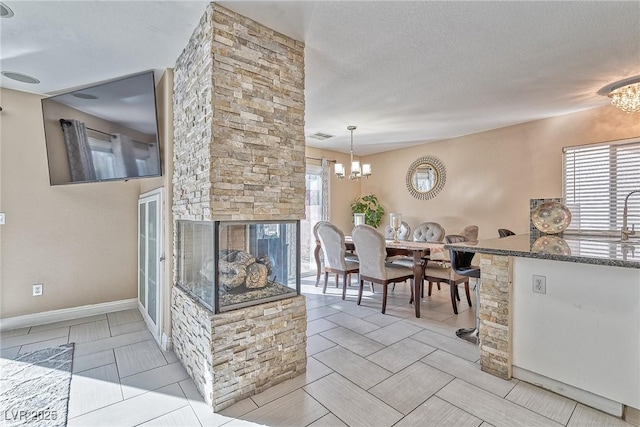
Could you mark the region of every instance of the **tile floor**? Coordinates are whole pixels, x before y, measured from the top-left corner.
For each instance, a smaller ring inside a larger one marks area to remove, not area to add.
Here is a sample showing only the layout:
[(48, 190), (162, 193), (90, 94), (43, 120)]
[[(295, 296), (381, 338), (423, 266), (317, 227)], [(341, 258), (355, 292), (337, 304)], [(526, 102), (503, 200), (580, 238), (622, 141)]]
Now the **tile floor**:
[(481, 371), (477, 362), (479, 357), (475, 346), (455, 338), (455, 329), (474, 325), (474, 314), (464, 301), (459, 304), (460, 315), (453, 315), (447, 286), (422, 301), (422, 319), (416, 319), (408, 302), (408, 284), (399, 284), (389, 297), (387, 315), (381, 315), (380, 293), (366, 292), (361, 306), (356, 306), (356, 286), (350, 287), (346, 301), (341, 301), (339, 289), (329, 287), (326, 296), (306, 278), (302, 283), (308, 310), (308, 364), (306, 374), (280, 384), (218, 413), (211, 411), (172, 352), (160, 351), (136, 309), (4, 332), (0, 337), (1, 357), (12, 358), (18, 354), (70, 342), (76, 342), (69, 406), (68, 426), (250, 426), (254, 425), (331, 427), (336, 426), (510, 426), (632, 426), (619, 420), (565, 398), (517, 380), (504, 381)]

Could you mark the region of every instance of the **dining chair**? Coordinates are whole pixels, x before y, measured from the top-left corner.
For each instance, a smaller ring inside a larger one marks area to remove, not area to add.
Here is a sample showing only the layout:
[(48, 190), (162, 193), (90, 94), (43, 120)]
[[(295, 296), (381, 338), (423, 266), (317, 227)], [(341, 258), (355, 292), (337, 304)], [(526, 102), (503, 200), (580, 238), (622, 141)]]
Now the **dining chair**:
[(343, 275), (343, 283), (342, 300), (346, 298), (347, 281), (352, 273), (358, 273), (360, 267), (359, 263), (352, 261), (348, 261), (344, 258), (346, 254), (345, 239), (343, 232), (334, 225), (327, 222), (319, 225), (317, 230), (323, 252), (325, 265), (324, 270), (325, 274), (323, 292), (326, 293), (329, 273), (336, 273), (336, 286), (338, 286), (338, 275)]
[(472, 242), (478, 241), (479, 227), (475, 225), (469, 225), (464, 228), (458, 235), (464, 236), (467, 240), (468, 241), (474, 241)]
[(353, 229), (352, 236), (355, 247), (360, 259), (359, 282), (359, 290), (357, 304), (361, 304), (363, 290), (365, 281), (382, 285), (383, 289), (382, 314), (385, 314), (386, 308), (388, 289), (388, 285), (400, 282), (404, 282), (408, 279), (411, 279), (411, 301), (413, 301), (413, 269), (395, 265), (389, 263), (385, 263), (386, 253), (385, 237), (374, 228), (367, 225), (358, 225)]
[(510, 236), (515, 234), (514, 232), (508, 229), (500, 228), (499, 230), (498, 228), (499, 237), (501, 238)]
[[(450, 264), (450, 257), (449, 250), (442, 248), (439, 249), (432, 249), (430, 252), (429, 260), (437, 262), (441, 264)], [(474, 225), (469, 225), (464, 228), (458, 235), (464, 236), (467, 241), (472, 241), (474, 242), (478, 240), (479, 227)]]
[[(469, 291), (469, 282), (467, 277), (456, 274), (450, 267), (450, 255), (449, 250), (443, 249), (433, 249), (430, 251), (429, 258), (425, 267), (424, 280), (428, 281), (428, 296), (431, 296), (432, 290), (432, 285), (435, 281), (440, 291), (440, 281), (450, 284), (453, 309), (455, 314), (458, 314), (456, 300), (460, 301), (456, 286), (461, 283), (465, 283), (465, 289), (468, 303), (471, 307), (471, 301)], [(468, 241), (478, 241), (479, 226), (469, 225), (464, 228), (458, 235), (463, 236)], [(424, 297), (424, 287), (422, 287), (422, 297)]]
[[(476, 328), (461, 328), (456, 331), (456, 335), (460, 338), (475, 344), (479, 344), (479, 302), (480, 282), (481, 272), (479, 267), (471, 265), (475, 252), (457, 251), (450, 248), (451, 269), (459, 275), (477, 279), (476, 288)], [(456, 235), (449, 235), (444, 238), (447, 244), (459, 243), (468, 241), (464, 236)]]
[[(387, 248), (387, 257), (385, 261), (386, 263), (393, 262), (399, 259), (409, 259), (410, 252), (406, 250), (401, 249)], [(398, 234), (398, 240), (403, 241), (409, 240), (411, 237), (411, 228), (407, 223), (403, 221), (399, 229)], [(384, 236), (386, 240), (395, 240), (395, 231), (390, 225), (386, 225), (384, 232)]]
[[(402, 221), (398, 233), (398, 240), (409, 240), (411, 236), (411, 228), (407, 222)], [(390, 225), (386, 225), (384, 232), (384, 236), (386, 240), (393, 240), (395, 237), (395, 231)]]
[[(433, 222), (424, 222), (417, 226), (413, 234), (413, 241), (442, 242), (445, 235), (445, 229), (440, 224)], [(413, 265), (413, 258), (406, 256), (404, 257), (400, 257), (393, 260), (394, 264), (405, 267), (411, 268)], [(430, 259), (428, 255), (422, 258), (425, 263)], [(436, 282), (439, 291), (440, 289), (440, 283)], [(421, 297), (425, 296), (423, 291)]]
[[(469, 307), (472, 307), (469, 285), (469, 277), (463, 276), (457, 273), (449, 266), (445, 264), (438, 264), (429, 262), (424, 270), (424, 278), (428, 283), (428, 296), (431, 296), (433, 282), (438, 284), (442, 282), (448, 284), (450, 288), (451, 301), (454, 314), (458, 315), (458, 310), (457, 303), (460, 299), (458, 292), (458, 285), (464, 282), (466, 297)], [(424, 294), (424, 289), (422, 291)]]
[(320, 240), (318, 233), (318, 228), (321, 224), (326, 223), (330, 223), (326, 221), (318, 221), (313, 227), (312, 229), (316, 244), (314, 251), (314, 256), (316, 263), (316, 267), (317, 269), (315, 286), (317, 287), (322, 273), (321, 245)]
[(433, 222), (424, 222), (417, 226), (413, 234), (413, 241), (442, 242), (444, 238), (445, 234), (445, 230), (440, 224)]

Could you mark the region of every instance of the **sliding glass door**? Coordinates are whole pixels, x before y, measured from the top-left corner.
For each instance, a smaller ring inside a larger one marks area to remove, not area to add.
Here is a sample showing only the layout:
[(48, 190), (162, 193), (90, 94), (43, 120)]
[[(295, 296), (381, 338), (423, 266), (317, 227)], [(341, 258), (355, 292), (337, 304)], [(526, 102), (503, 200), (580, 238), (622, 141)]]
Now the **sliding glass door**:
[(306, 176), (306, 199), (305, 203), (306, 219), (301, 221), (301, 276), (315, 276), (316, 272), (316, 262), (313, 254), (316, 245), (315, 238), (313, 234), (313, 228), (318, 221), (328, 220), (328, 182), (326, 170), (323, 174), (323, 167), (318, 165), (307, 165)]

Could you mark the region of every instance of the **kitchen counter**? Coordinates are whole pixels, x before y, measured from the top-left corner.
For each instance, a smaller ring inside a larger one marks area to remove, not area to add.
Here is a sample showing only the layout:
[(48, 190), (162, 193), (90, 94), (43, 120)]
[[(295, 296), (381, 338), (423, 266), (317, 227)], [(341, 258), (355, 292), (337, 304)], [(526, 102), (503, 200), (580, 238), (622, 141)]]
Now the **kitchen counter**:
[(640, 334), (637, 327), (640, 323), (640, 239), (636, 236), (623, 244), (619, 238), (599, 238), (580, 236), (532, 235), (526, 234), (448, 245), (444, 247), (478, 254), (481, 277), (479, 289), (479, 311), (480, 363), (482, 370), (507, 380), (513, 377), (542, 386), (555, 392), (619, 417), (623, 415), (625, 405), (640, 409)]
[(525, 234), (502, 238), (481, 240), (477, 242), (466, 242), (449, 245), (445, 245), (445, 248), (497, 255), (545, 259), (551, 260), (619, 267), (640, 268), (640, 240), (636, 239), (625, 242), (620, 242), (619, 238), (604, 238), (579, 236), (575, 235), (560, 237), (553, 235), (544, 235), (540, 236)]

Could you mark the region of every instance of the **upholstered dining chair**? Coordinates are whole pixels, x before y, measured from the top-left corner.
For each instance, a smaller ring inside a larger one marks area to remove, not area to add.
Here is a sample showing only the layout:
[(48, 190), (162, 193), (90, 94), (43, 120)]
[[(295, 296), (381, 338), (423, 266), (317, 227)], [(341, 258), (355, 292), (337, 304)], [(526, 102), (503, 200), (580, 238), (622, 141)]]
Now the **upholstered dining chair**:
[(312, 229), (316, 244), (314, 251), (314, 256), (316, 263), (317, 270), (315, 286), (317, 287), (322, 273), (321, 246), (320, 239), (318, 233), (318, 228), (321, 224), (326, 223), (330, 223), (326, 221), (318, 221)]
[[(432, 261), (449, 264), (450, 262), (449, 250), (442, 248), (440, 249), (432, 249), (429, 258)], [(458, 235), (465, 237), (466, 241), (472, 241), (474, 242), (478, 240), (479, 227), (474, 225), (469, 225), (464, 228)]]
[[(445, 229), (440, 224), (433, 222), (424, 222), (417, 226), (413, 234), (413, 241), (442, 242), (445, 235)], [(405, 267), (409, 267), (412, 268), (413, 264), (413, 259), (410, 257), (401, 257), (393, 260), (394, 264)], [(430, 258), (427, 256), (422, 259), (426, 262)], [(438, 281), (437, 284), (438, 290), (440, 290), (440, 284)], [(425, 296), (423, 292), (421, 296)]]
[[(433, 282), (435, 282), (440, 290), (440, 282), (436, 280), (428, 280), (430, 279), (441, 278), (443, 282), (447, 283), (456, 290), (455, 295), (458, 301), (460, 301), (457, 291), (457, 285), (464, 282), (467, 299), (471, 307), (471, 302), (469, 294), (469, 286), (468, 279), (464, 281), (463, 276), (457, 275), (452, 269), (448, 272), (442, 269), (450, 266), (450, 257), (449, 250), (443, 249), (432, 249), (429, 256), (429, 260), (425, 268), (425, 278), (428, 282), (428, 296), (431, 296)], [(464, 228), (458, 235), (463, 236), (468, 241), (478, 241), (479, 226), (469, 225)], [(455, 301), (452, 298), (454, 313), (458, 315)], [(422, 291), (422, 297), (424, 297), (424, 288)]]
[(460, 275), (453, 270), (449, 265), (433, 263), (429, 262), (425, 268), (424, 274), (424, 278), (428, 283), (428, 295), (431, 296), (432, 289), (432, 285), (434, 282), (438, 284), (442, 282), (448, 284), (450, 288), (451, 301), (454, 314), (458, 315), (458, 310), (457, 303), (460, 299), (458, 292), (458, 285), (464, 282), (466, 297), (469, 307), (472, 306), (469, 287), (469, 277)]
[[(400, 226), (398, 233), (398, 240), (409, 240), (411, 236), (411, 228), (407, 223), (403, 221)], [(395, 231), (390, 225), (386, 225), (384, 232), (384, 236), (386, 240), (391, 240), (395, 238)]]
[(478, 226), (474, 225), (469, 225), (464, 228), (458, 235), (460, 235), (464, 237), (469, 241), (470, 241), (474, 242), (478, 240), (479, 228)]
[[(359, 269), (359, 263), (345, 260), (346, 249), (345, 244), (345, 237), (341, 230), (331, 223), (324, 223), (319, 225), (317, 230), (323, 252), (325, 265), (324, 270), (325, 274), (323, 292), (326, 293), (329, 272), (334, 274), (343, 276), (343, 286), (342, 299), (344, 300), (346, 296), (347, 281), (352, 273), (358, 273)], [(336, 285), (338, 285), (338, 276), (336, 276)]]
[(498, 233), (500, 238), (507, 237), (515, 234), (514, 232), (508, 229), (500, 228), (502, 229), (498, 229)]
[(385, 314), (386, 308), (388, 289), (388, 285), (399, 282), (404, 282), (408, 279), (411, 279), (411, 299), (413, 302), (413, 269), (386, 263), (385, 264), (386, 253), (385, 240), (383, 235), (379, 233), (375, 228), (367, 225), (358, 225), (353, 229), (352, 236), (354, 244), (360, 260), (359, 283), (359, 290), (357, 304), (360, 305), (365, 281), (382, 285), (383, 289), (382, 314)]
[(417, 226), (413, 234), (413, 241), (442, 242), (445, 236), (445, 230), (440, 224), (433, 222), (424, 222)]

